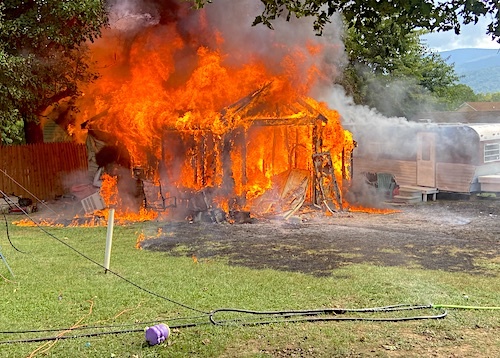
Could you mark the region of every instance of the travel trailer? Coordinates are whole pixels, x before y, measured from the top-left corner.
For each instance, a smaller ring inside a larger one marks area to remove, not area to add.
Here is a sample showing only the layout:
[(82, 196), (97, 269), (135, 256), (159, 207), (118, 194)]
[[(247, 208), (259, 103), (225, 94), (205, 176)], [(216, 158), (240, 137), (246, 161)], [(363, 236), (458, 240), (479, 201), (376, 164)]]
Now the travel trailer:
[(472, 124), (417, 123), (401, 121), (395, 124), (386, 124), (344, 125), (345, 128), (351, 131), (358, 144), (353, 154), (353, 172), (383, 172), (393, 174), (399, 185), (434, 188), (441, 192), (465, 193), (488, 192), (500, 192), (500, 123)]

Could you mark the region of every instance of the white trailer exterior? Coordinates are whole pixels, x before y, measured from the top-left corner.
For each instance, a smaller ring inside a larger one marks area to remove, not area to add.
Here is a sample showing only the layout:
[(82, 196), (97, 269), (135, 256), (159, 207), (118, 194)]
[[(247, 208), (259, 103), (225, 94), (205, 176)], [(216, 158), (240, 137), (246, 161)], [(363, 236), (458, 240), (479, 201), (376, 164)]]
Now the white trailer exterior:
[(353, 169), (355, 173), (364, 172), (385, 172), (392, 173), (400, 185), (437, 188), (441, 192), (467, 193), (484, 192), (500, 192), (500, 123), (476, 124), (444, 124), (407, 122), (394, 125), (343, 125), (352, 132), (359, 146), (353, 152)]

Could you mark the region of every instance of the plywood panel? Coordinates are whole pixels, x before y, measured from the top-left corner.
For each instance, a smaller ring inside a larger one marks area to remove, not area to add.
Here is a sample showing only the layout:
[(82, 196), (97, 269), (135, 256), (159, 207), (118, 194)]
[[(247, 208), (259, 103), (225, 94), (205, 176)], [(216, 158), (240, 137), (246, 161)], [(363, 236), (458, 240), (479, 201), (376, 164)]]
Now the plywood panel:
[(386, 172), (394, 175), (398, 184), (403, 185), (416, 185), (416, 161), (407, 161), (384, 159), (377, 159), (377, 160), (355, 157), (353, 161), (353, 168), (355, 173), (366, 172)]
[(465, 164), (443, 163), (437, 163), (436, 170), (436, 187), (441, 191), (446, 191), (462, 193), (469, 193), (471, 184), (474, 180), (475, 166)]
[(435, 175), (436, 165), (436, 149), (435, 145), (436, 137), (436, 133), (421, 132), (417, 134), (417, 177), (416, 181), (417, 185), (423, 186), (434, 187), (436, 183)]

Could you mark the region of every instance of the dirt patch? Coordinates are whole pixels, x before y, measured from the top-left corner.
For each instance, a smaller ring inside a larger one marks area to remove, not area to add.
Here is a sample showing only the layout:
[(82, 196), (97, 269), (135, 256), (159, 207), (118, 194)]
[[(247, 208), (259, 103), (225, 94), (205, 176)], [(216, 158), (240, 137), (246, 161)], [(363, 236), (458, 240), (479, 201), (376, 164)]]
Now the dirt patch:
[(258, 269), (269, 268), (280, 270), (301, 272), (319, 276), (331, 275), (333, 269), (356, 263), (369, 263), (386, 266), (418, 267), (446, 271), (463, 271), (474, 274), (497, 275), (500, 269), (498, 264), (500, 235), (500, 201), (489, 199), (464, 201), (441, 200), (410, 206), (396, 207), (399, 212), (390, 214), (342, 213), (326, 216), (318, 211), (303, 212), (288, 221), (273, 219), (258, 219), (250, 224), (218, 224), (175, 222), (166, 223), (162, 229), (163, 236), (142, 242), (143, 249), (168, 252), (173, 255), (195, 256), (198, 260), (219, 257), (227, 258), (229, 263)]

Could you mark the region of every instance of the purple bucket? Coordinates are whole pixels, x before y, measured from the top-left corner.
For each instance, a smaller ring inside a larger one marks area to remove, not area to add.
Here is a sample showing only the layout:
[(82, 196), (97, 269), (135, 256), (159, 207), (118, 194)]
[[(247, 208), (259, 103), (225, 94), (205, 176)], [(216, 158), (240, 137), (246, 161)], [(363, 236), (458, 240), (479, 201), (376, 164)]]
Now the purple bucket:
[(149, 345), (156, 345), (161, 343), (165, 341), (168, 337), (170, 333), (170, 331), (169, 327), (163, 324), (159, 324), (152, 327), (150, 327), (146, 328), (145, 334), (145, 338)]

